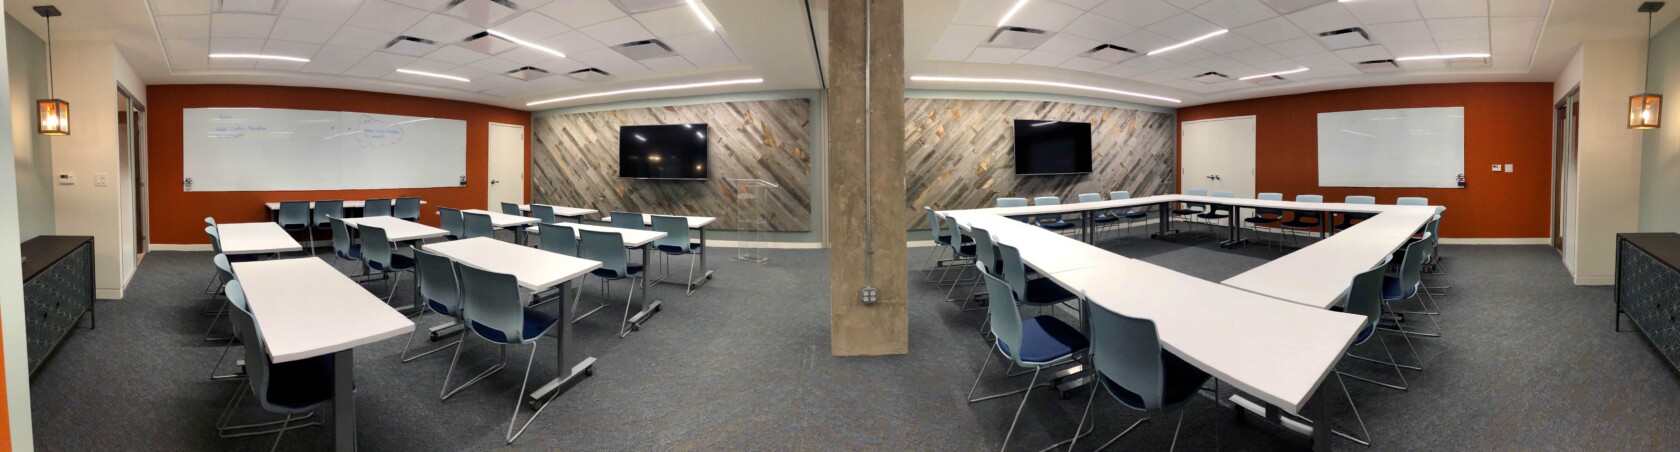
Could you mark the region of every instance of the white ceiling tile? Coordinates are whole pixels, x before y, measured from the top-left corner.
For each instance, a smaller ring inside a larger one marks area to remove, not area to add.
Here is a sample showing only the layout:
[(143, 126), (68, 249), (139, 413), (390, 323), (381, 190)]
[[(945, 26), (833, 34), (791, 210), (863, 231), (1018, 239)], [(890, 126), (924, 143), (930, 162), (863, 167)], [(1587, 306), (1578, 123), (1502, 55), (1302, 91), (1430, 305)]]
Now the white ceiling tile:
[(682, 7), (680, 8), (666, 8), (634, 15), (634, 19), (646, 29), (658, 37), (665, 37), (710, 31), (693, 13), (689, 8)]
[(322, 46), (315, 54), (311, 62), (312, 64), (318, 62), (344, 64), (344, 69), (338, 70), (341, 72), (358, 62), (371, 53), (371, 50), (358, 48), (331, 46)]
[(319, 44), (326, 44), (341, 27), (340, 24), (307, 20), (289, 17), (280, 17), (274, 26), (269, 39), (281, 40)]
[(601, 48), (568, 55), (572, 59), (596, 67), (605, 67), (612, 64), (621, 64), (635, 61), (609, 48)]
[(1195, 66), (1221, 72), (1230, 75), (1247, 71), (1252, 71), (1252, 67), (1248, 65), (1223, 56), (1214, 56), (1191, 63)]
[(952, 23), (957, 24), (986, 26), (995, 28), (997, 24), (1009, 10), (1013, 7), (1017, 0), (963, 0), (958, 3), (958, 9), (952, 19)]
[(1492, 53), (1503, 54), (1531, 54), (1538, 36), (1541, 27), (1542, 17), (1494, 17), (1490, 19), (1491, 25), (1491, 41)]
[(565, 74), (575, 71), (589, 68), (591, 66), (569, 58), (554, 58), (546, 61), (535, 63), (533, 66), (543, 69), (555, 74)]
[(1062, 3), (1084, 10), (1088, 10), (1102, 3), (1107, 0), (1056, 0)]
[(1359, 21), (1339, 2), (1330, 2), (1290, 14), (1287, 17), (1307, 33), (1315, 35), (1323, 32), (1360, 26)]
[(1053, 31), (1062, 29), (1084, 13), (1081, 9), (1051, 1), (1027, 2), (1005, 25)]
[(382, 48), (397, 36), (396, 34), (353, 26), (344, 26), (326, 43), (333, 46), (367, 49), (377, 49)]
[(212, 0), (153, 0), (150, 2), (156, 15), (191, 15), (208, 14), (212, 12)]
[(1209, 84), (1187, 79), (1179, 79), (1164, 83), (1165, 86), (1205, 94), (1218, 92), (1227, 90), (1216, 84)]
[(1062, 63), (1059, 67), (1067, 69), (1089, 72), (1097, 71), (1115, 65), (1115, 63), (1098, 59), (1082, 57), (1074, 57)]
[[(525, 47), (520, 47), (501, 53), (496, 56), (522, 64), (529, 65), (548, 60), (554, 58), (554, 55), (536, 49)], [(579, 52), (562, 52), (571, 57), (575, 57)]]
[(581, 28), (579, 30), (598, 41), (609, 46), (650, 39), (655, 37), (632, 18), (625, 17)]
[(456, 45), (444, 45), (422, 58), (449, 63), (455, 65), (461, 65), (470, 63), (487, 58), (489, 55)]
[(365, 0), (361, 7), (349, 19), (348, 24), (390, 33), (402, 33), (426, 18), (428, 14), (424, 11), (392, 3), (382, 0)]
[(1096, 72), (1098, 73), (1110, 76), (1124, 78), (1131, 78), (1143, 74), (1145, 71), (1135, 68), (1123, 65), (1118, 64), (1102, 69)]
[(1381, 45), (1394, 57), (1438, 55), (1441, 54), (1434, 41), (1425, 41), (1423, 42), (1389, 43)]
[(315, 60), (304, 65), (299, 71), (310, 73), (327, 74), (334, 75), (341, 74), (355, 65), (351, 63), (325, 62)]
[(401, 66), (401, 68), (426, 72), (441, 73), (460, 65), (438, 61), (425, 59), (417, 59)]
[(1421, 20), (1422, 18), (1416, 5), (1412, 0), (1361, 0), (1341, 3), (1350, 12), (1363, 24), (1378, 24)]
[(1122, 37), (1112, 42), (1114, 44), (1144, 53), (1176, 44), (1178, 42), (1170, 38), (1145, 30), (1141, 30)]
[(725, 50), (718, 51), (713, 51), (694, 53), (685, 53), (682, 55), (692, 63), (699, 67), (724, 66), (741, 64), (737, 57), (733, 52)]
[(253, 68), (261, 70), (288, 71), (299, 71), (304, 68), (307, 64), (306, 62), (301, 62), (282, 60), (258, 60)]
[(982, 47), (974, 50), (965, 61), (977, 63), (990, 63), (1003, 64), (1012, 62), (1017, 59), (1026, 54), (1028, 50), (1020, 49), (1001, 48), (989, 47)]
[(1382, 45), (1370, 45), (1367, 46), (1336, 50), (1333, 53), (1348, 63), (1356, 63), (1367, 61), (1389, 59), (1393, 57)]
[(1230, 90), (1251, 88), (1258, 85), (1248, 81), (1234, 80), (1223, 82), (1215, 84), (1213, 85), (1224, 90)]
[(262, 53), (268, 55), (273, 55), (312, 59), (313, 57), (322, 46), (317, 44), (313, 44), (276, 40), (268, 40), (265, 45)]
[(1326, 47), (1319, 43), (1317, 39), (1309, 37), (1305, 37), (1273, 44), (1268, 46), (1273, 50), (1286, 56), (1292, 57), (1302, 55), (1327, 51)]
[(280, 15), (287, 17), (322, 22), (343, 23), (354, 14), (363, 1), (359, 0), (288, 0)]
[(218, 13), (212, 15), (211, 24), (211, 37), (248, 38), (267, 38), (276, 19), (272, 15)]
[(1280, 54), (1265, 47), (1255, 47), (1224, 55), (1224, 56), (1243, 63), (1251, 65), (1259, 65), (1274, 61), (1286, 59), (1285, 55)]
[(258, 54), (262, 53), (266, 40), (254, 38), (212, 38), (210, 42), (210, 53)]
[(619, 9), (607, 0), (557, 0), (553, 2), (535, 9), (548, 16), (564, 23), (574, 29), (626, 16), (624, 12)]
[(401, 67), (417, 60), (418, 58), (409, 56), (383, 52), (374, 52), (363, 58), (357, 66), (368, 66), (381, 67), (394, 70), (396, 68)]
[(178, 16), (156, 16), (156, 23), (160, 35), (165, 39), (204, 39), (210, 37), (210, 15), (182, 15)]
[(682, 57), (678, 56), (667, 57), (651, 59), (640, 61), (643, 65), (656, 72), (671, 71), (693, 68), (694, 66)]
[(465, 0), (444, 10), (446, 14), (479, 27), (486, 27), (497, 23), (513, 15), (516, 11), (500, 3), (490, 0)]
[(1163, 58), (1144, 56), (1126, 61), (1120, 64), (1139, 70), (1150, 72), (1175, 66), (1179, 64), (1171, 60)]
[(652, 72), (651, 70), (640, 64), (632, 60), (628, 60), (596, 66), (615, 76), (624, 77), (638, 75)]
[(1412, 61), (1405, 61), (1397, 62), (1402, 69), (1409, 70), (1437, 70), (1446, 68), (1446, 61), (1442, 60), (1414, 60)]
[(1248, 75), (1273, 73), (1298, 69), (1305, 68), (1305, 66), (1291, 59), (1282, 59), (1253, 65), (1254, 74), (1245, 74), (1244, 76)]
[(499, 73), (504, 73), (519, 68), (526, 65), (498, 57), (490, 57), (474, 62), (466, 64), (467, 66), (490, 72)]
[(212, 58), (208, 60), (208, 67), (211, 69), (254, 69), (258, 60), (252, 59), (222, 59)]
[(1384, 44), (1395, 43), (1433, 41), (1434, 37), (1428, 25), (1422, 20), (1402, 22), (1368, 25), (1363, 27), (1369, 34), (1373, 42)]
[(1549, 0), (1489, 0), (1490, 15), (1497, 17), (1514, 16), (1546, 16)]
[(1190, 10), (1209, 1), (1210, 0), (1165, 0), (1170, 4), (1185, 10)]
[(1490, 42), (1482, 40), (1453, 40), (1449, 41), (1437, 41), (1435, 42), (1439, 50), (1442, 54), (1491, 53)]
[(170, 67), (174, 69), (183, 69), (187, 70), (202, 69), (208, 67), (209, 39), (172, 39), (164, 41), (168, 55)]
[(1133, 77), (1133, 79), (1149, 83), (1162, 84), (1167, 84), (1184, 78), (1163, 72), (1152, 72)]
[(964, 61), (973, 50), (978, 43), (982, 42), (992, 34), (994, 28), (990, 27), (971, 25), (949, 25), (927, 57), (931, 60), (948, 61)]
[(445, 5), (449, 4), (451, 0), (389, 0), (395, 3), (427, 11), (441, 11)]
[(492, 27), (499, 32), (507, 34), (529, 42), (537, 42), (567, 32), (572, 31), (560, 22), (536, 12), (527, 12), (519, 15), (510, 20)]
[(1489, 39), (1489, 19), (1484, 17), (1474, 17), (1470, 18), (1433, 19), (1427, 22), (1436, 40), (1460, 40), (1477, 39), (1484, 40)]
[(1155, 55), (1151, 57), (1168, 59), (1180, 63), (1189, 63), (1217, 55), (1216, 53), (1194, 46), (1186, 46), (1168, 52)]
[(402, 34), (427, 39), (442, 44), (459, 42), (470, 36), (483, 31), (482, 28), (448, 15), (434, 13), (428, 15)]
[(1150, 31), (1180, 42), (1203, 36), (1223, 28), (1218, 25), (1191, 14), (1186, 13), (1167, 18), (1145, 28)]
[(1271, 19), (1233, 29), (1233, 32), (1261, 44), (1270, 44), (1308, 36), (1301, 29), (1284, 17), (1276, 17)]
[(1066, 33), (1057, 33), (1048, 40), (1036, 48), (1036, 50), (1068, 55), (1078, 55), (1095, 47), (1103, 43), (1101, 42), (1076, 36)]
[(1498, 68), (1528, 68), (1532, 57), (1531, 54), (1494, 54), (1491, 59), (1492, 66)]
[(1297, 56), (1292, 59), (1304, 66), (1309, 67), (1310, 71), (1294, 75), (1297, 78), (1319, 78), (1346, 75), (1360, 74), (1360, 71), (1331, 52), (1317, 53)]
[(1488, 3), (1484, 1), (1446, 0), (1414, 0), (1424, 17), (1429, 19), (1463, 17), (1488, 16)]
[(1159, 21), (1184, 12), (1184, 10), (1160, 0), (1110, 0), (1090, 10), (1094, 12), (1138, 27), (1145, 27)]
[(1225, 28), (1235, 28), (1270, 19), (1277, 16), (1276, 12), (1258, 0), (1212, 0), (1190, 11), (1196, 15)]
[(372, 64), (362, 63), (354, 66), (342, 73), (343, 75), (370, 78), (377, 78), (382, 77), (393, 72), (395, 68)]
[(1035, 50), (1014, 61), (1015, 64), (1023, 64), (1056, 67), (1072, 58), (1070, 55), (1048, 52), (1040, 50)]
[(1240, 50), (1256, 47), (1260, 44), (1239, 35), (1235, 35), (1227, 33), (1223, 35), (1199, 42), (1192, 46), (1208, 50), (1216, 54), (1224, 54)]
[(1087, 13), (1076, 19), (1061, 31), (1067, 33), (1104, 42), (1108, 42), (1125, 35), (1137, 31), (1136, 27), (1093, 13)]
[[(717, 51), (730, 51), (729, 46), (715, 32), (701, 32), (663, 39), (674, 51), (680, 54), (684, 54)], [(577, 33), (577, 38), (590, 39)]]

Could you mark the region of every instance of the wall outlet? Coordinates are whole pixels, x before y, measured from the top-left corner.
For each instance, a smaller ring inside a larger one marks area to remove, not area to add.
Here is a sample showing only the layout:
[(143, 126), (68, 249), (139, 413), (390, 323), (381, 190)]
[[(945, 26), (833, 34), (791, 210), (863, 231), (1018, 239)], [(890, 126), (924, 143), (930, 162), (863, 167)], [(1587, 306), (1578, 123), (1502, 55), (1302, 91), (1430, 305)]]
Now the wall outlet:
[(864, 287), (860, 293), (860, 300), (863, 304), (872, 305), (878, 301), (878, 289), (873, 287)]
[(1492, 166), (1492, 171), (1495, 172), (1501, 172), (1503, 167), (1499, 164), (1495, 164), (1493, 165)]

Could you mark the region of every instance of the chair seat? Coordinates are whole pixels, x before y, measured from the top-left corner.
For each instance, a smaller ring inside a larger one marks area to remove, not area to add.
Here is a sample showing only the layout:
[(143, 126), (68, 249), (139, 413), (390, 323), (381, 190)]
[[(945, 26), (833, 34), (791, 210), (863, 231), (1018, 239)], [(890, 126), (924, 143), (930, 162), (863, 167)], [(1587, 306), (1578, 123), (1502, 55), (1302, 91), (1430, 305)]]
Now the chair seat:
[(296, 361), (270, 364), (269, 386), (267, 392), (268, 404), (294, 410), (307, 410), (333, 399), (334, 387), (334, 356), (329, 354)]
[(1148, 217), (1148, 213), (1145, 212), (1129, 211), (1122, 214), (1125, 218), (1133, 219), (1142, 218)]
[(308, 230), (311, 225), (304, 223), (299, 224), (281, 224), (282, 229), (288, 231), (301, 231)]
[(1108, 223), (1118, 221), (1120, 220), (1120, 217), (1112, 215), (1105, 214), (1094, 218), (1093, 222), (1100, 223)]
[[(1376, 325), (1368, 323), (1357, 335), (1353, 343), (1356, 345), (1364, 343), (1367, 340), (1376, 332)], [(1345, 308), (1343, 305), (1331, 306), (1329, 310), (1336, 312), (1345, 312)]]
[(1074, 294), (1048, 278), (1028, 279), (1021, 304), (1032, 306), (1041, 306), (1058, 304), (1077, 298)]
[(458, 236), (451, 234), (447, 234), (443, 237), (449, 241), (454, 241), (462, 239)]
[[(1167, 350), (1162, 350), (1162, 393), (1163, 411), (1169, 412), (1184, 404), (1193, 398), (1201, 386), (1210, 378), (1209, 374), (1190, 364)], [(1140, 411), (1147, 411), (1143, 398), (1104, 375), (1100, 379), (1103, 386), (1110, 394), (1127, 407)]]
[(398, 254), (392, 254), (389, 264), (389, 268), (382, 264), (368, 259), (368, 265), (375, 270), (384, 271), (399, 271), (408, 270), (414, 268), (416, 261), (411, 257)]
[(239, 262), (251, 262), (259, 260), (260, 255), (256, 254), (243, 254), (241, 255), (226, 255), (227, 258), (230, 263)]
[(1253, 225), (1268, 224), (1278, 223), (1280, 220), (1280, 218), (1274, 217), (1251, 217), (1243, 219), (1245, 222)]
[(599, 268), (591, 271), (592, 275), (608, 280), (615, 280), (622, 279), (626, 277), (636, 276), (642, 273), (643, 265), (631, 264), (627, 264), (627, 275), (621, 275), (609, 269), (603, 268)]
[(1181, 216), (1198, 214), (1202, 212), (1200, 209), (1175, 209), (1170, 212), (1175, 215), (1181, 215)]
[(657, 250), (669, 254), (677, 255), (682, 254), (688, 254), (694, 252), (699, 249), (700, 244), (696, 243), (689, 243), (686, 249), (680, 246), (666, 245), (656, 245)]
[(1230, 217), (1230, 215), (1225, 213), (1206, 213), (1197, 215), (1197, 217), (1204, 219), (1212, 220), (1225, 219)]
[(1415, 284), (1409, 291), (1405, 290), (1402, 283), (1399, 278), (1389, 276), (1385, 276), (1383, 282), (1383, 297), (1385, 301), (1394, 301), (1403, 299), (1415, 294), (1416, 290)]
[(1297, 220), (1291, 220), (1280, 223), (1282, 226), (1287, 228), (1304, 229), (1310, 229), (1319, 227), (1321, 223), (1317, 222), (1308, 222)]
[(525, 343), (535, 341), (558, 323), (556, 315), (548, 312), (530, 308), (524, 308), (523, 324), (521, 328), (521, 338), (512, 339), (502, 332), (473, 321), (468, 322), (476, 333), (489, 341), (506, 344)]
[(358, 260), (362, 259), (361, 245), (357, 244), (354, 244), (349, 246), (348, 252), (340, 251), (335, 251), (335, 253), (340, 259)]
[(435, 300), (427, 299), (427, 306), (435, 312), (442, 315), (451, 316), (455, 315), (449, 307)]
[(1004, 354), (1024, 363), (1033, 364), (1051, 363), (1068, 357), (1077, 352), (1087, 349), (1089, 345), (1088, 339), (1075, 328), (1052, 316), (1044, 315), (1026, 319), (1022, 322), (1020, 355), (1014, 355), (1007, 345), (1000, 340), (996, 343)]
[(1060, 230), (1073, 228), (1076, 225), (1065, 221), (1056, 221), (1045, 223), (1037, 223), (1037, 225), (1043, 228), (1053, 230)]
[(957, 257), (975, 257), (977, 250), (977, 246), (972, 243), (966, 243), (957, 248)]

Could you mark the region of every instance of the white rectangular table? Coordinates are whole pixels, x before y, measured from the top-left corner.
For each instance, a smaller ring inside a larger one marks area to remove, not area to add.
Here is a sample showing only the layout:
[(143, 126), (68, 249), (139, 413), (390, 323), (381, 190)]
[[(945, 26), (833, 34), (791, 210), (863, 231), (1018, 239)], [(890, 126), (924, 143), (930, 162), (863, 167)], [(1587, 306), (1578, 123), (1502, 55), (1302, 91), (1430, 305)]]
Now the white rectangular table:
[(233, 269), (243, 287), (252, 314), (272, 362), (281, 363), (331, 354), (334, 361), (334, 427), (336, 450), (349, 451), (356, 449), (356, 420), (354, 394), (354, 347), (410, 333), (415, 324), (321, 259), (311, 258), (233, 263)]
[(1347, 292), (1354, 277), (1381, 264), (1384, 259), (1405, 244), (1407, 237), (1370, 236), (1341, 233), (1225, 280), (1223, 284), (1321, 309), (1327, 309), (1339, 303)]
[(540, 220), (533, 218), (516, 215), (510, 215), (498, 212), (494, 212), (478, 209), (470, 209), (461, 211), (464, 213), (472, 213), (488, 215), (494, 228), (501, 229), (507, 229), (515, 233), (515, 243), (525, 243), (523, 226), (532, 225), (536, 224)]
[[(595, 209), (577, 208), (573, 207), (557, 206), (549, 205), (553, 209), (556, 216), (561, 217), (572, 218), (580, 223), (586, 216), (599, 212)], [(522, 212), (531, 212), (531, 204), (520, 204), (519, 207)]]
[(571, 257), (484, 237), (424, 245), (424, 250), (447, 257), (462, 264), (493, 272), (512, 274), (517, 280), (523, 295), (534, 298), (537, 293), (558, 287), (558, 327), (556, 351), (560, 376), (532, 392), (528, 401), (534, 405), (546, 403), (582, 379), (592, 374), (595, 357), (583, 357), (580, 345), (573, 343), (572, 330), (571, 305), (577, 301), (565, 297), (573, 280), (601, 266), (600, 262)]
[(346, 218), (342, 221), (351, 228), (359, 228), (364, 225), (382, 228), (392, 242), (404, 242), (417, 241), (445, 236), (448, 232), (442, 229), (406, 220), (388, 216)]
[[(694, 291), (713, 278), (713, 271), (708, 269), (706, 257), (709, 253), (707, 248), (706, 227), (716, 221), (715, 217), (669, 215), (685, 218), (688, 224), (689, 229), (697, 230), (699, 237), (699, 265), (703, 272), (701, 276), (687, 282), (686, 290)], [(651, 227), (653, 214), (641, 214), (644, 226)], [(611, 217), (602, 217), (601, 221), (610, 223)]]
[[(626, 247), (640, 248), (643, 262), (642, 295), (635, 305), (636, 313), (627, 320), (631, 328), (621, 328), (620, 337), (626, 336), (631, 330), (639, 330), (641, 324), (658, 311), (662, 301), (658, 299), (648, 303), (651, 274), (650, 253), (653, 241), (666, 237), (668, 233), (638, 229), (631, 229), (594, 225), (566, 223), (560, 225), (573, 229), (574, 238), (581, 239), (581, 230), (620, 233)], [(538, 233), (539, 226), (531, 226), (527, 228), (527, 233)], [(586, 317), (596, 311), (592, 310), (580, 317)]]
[(260, 222), (258, 223), (236, 223), (220, 224), (216, 226), (220, 239), (222, 253), (229, 256), (255, 254), (265, 254), (302, 251), (303, 247), (277, 224), (270, 222)]

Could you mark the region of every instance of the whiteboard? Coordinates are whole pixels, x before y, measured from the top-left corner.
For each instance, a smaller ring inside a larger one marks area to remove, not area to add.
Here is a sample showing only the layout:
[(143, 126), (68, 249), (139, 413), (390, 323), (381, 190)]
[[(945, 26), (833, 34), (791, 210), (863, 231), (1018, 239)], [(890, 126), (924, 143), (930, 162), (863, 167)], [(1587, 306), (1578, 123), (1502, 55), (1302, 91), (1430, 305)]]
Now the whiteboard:
[(1328, 187), (1406, 187), (1457, 188), (1459, 178), (1464, 172), (1464, 107), (1443, 107), (1318, 113), (1318, 185)]
[(466, 154), (466, 123), (460, 120), (349, 112), (255, 108), (199, 108), (183, 110), (183, 183), (186, 191), (257, 191), (369, 189), (450, 187), (464, 185)]

